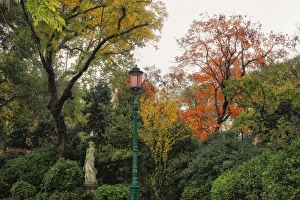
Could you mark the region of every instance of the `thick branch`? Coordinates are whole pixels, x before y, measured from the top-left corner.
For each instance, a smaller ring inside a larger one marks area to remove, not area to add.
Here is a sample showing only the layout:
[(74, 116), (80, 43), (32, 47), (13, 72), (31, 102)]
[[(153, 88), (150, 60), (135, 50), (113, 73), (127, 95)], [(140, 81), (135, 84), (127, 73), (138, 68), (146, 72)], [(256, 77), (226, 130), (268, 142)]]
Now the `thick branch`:
[(110, 40), (114, 38), (116, 38), (129, 33), (136, 29), (143, 27), (148, 26), (148, 23), (144, 23), (130, 28), (122, 32), (113, 34), (107, 37), (100, 41), (99, 42), (94, 49), (89, 57), (84, 64), (82, 68), (69, 82), (63, 93), (59, 101), (58, 106), (62, 107), (64, 102), (69, 98), (72, 98), (72, 91), (71, 91), (76, 81), (83, 75), (85, 71), (87, 71), (90, 66), (91, 62), (94, 60), (97, 53), (104, 44)]
[(98, 5), (94, 7), (88, 9), (82, 12), (77, 13), (69, 17), (67, 20), (77, 17), (77, 16), (82, 14), (83, 15), (84, 15), (89, 12), (99, 8), (102, 8), (108, 6), (105, 4), (101, 5)]
[(20, 0), (20, 2), (27, 24), (29, 27), (33, 37), (34, 41), (36, 44), (39, 54), (40, 57), (44, 68), (49, 75), (49, 69), (46, 67), (47, 65), (45, 58), (41, 49), (41, 46), (40, 39), (37, 35), (34, 29), (34, 28), (27, 11), (26, 12), (26, 7), (24, 1), (25, 0)]
[(118, 31), (120, 31), (121, 25), (122, 20), (126, 17), (126, 8), (122, 6), (122, 15), (118, 21)]

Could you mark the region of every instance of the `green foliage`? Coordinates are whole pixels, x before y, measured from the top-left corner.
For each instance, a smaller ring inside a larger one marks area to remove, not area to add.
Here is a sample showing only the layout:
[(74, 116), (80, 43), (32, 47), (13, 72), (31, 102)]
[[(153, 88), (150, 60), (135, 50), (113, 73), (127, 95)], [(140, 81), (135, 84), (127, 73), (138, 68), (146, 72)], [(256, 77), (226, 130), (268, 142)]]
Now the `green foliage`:
[(20, 182), (16, 182), (12, 187), (10, 191), (11, 191), (12, 197), (15, 200), (21, 200), (32, 199), (35, 195), (36, 191), (36, 187), (35, 186), (23, 181), (18, 181)]
[(264, 187), (263, 190), (263, 196), (262, 194), (263, 199), (300, 199), (300, 190), (299, 186), (300, 182), (300, 164), (299, 162), (300, 158), (300, 154), (299, 150), (300, 146), (300, 139), (297, 139), (288, 147), (281, 151), (277, 152), (272, 155), (268, 161), (268, 165), (263, 169), (265, 169), (262, 174), (262, 182)]
[(34, 19), (34, 26), (36, 26), (40, 23), (44, 23), (48, 24), (54, 29), (60, 31), (62, 31), (62, 29), (65, 25), (65, 20), (61, 17), (59, 12), (55, 12), (59, 6), (59, 1), (57, 0), (49, 0), (51, 1), (43, 0), (29, 0), (27, 1), (26, 2), (26, 6), (28, 10), (31, 14), (33, 19)]
[(48, 170), (55, 162), (55, 154), (53, 149), (47, 148), (38, 149), (29, 154), (9, 161), (1, 168), (0, 173), (0, 194), (3, 194), (5, 196), (9, 196), (9, 192), (13, 184), (19, 181), (23, 181), (35, 186), (39, 187), (45, 174)]
[(108, 119), (110, 120), (109, 125), (106, 129), (103, 138), (104, 142), (96, 155), (97, 169), (103, 173), (99, 173), (99, 181), (105, 184), (113, 185), (120, 183), (125, 183), (129, 182), (131, 176), (132, 154), (132, 133), (133, 129), (132, 116), (132, 105), (133, 103), (131, 94), (130, 89), (126, 83), (125, 85), (125, 78), (128, 77), (128, 72), (120, 78), (119, 83), (115, 85), (113, 91), (116, 91), (113, 101), (113, 106), (109, 114)]
[(1, 9), (2, 13), (0, 20), (1, 25), (0, 30), (0, 35), (3, 39), (1, 42), (0, 69), (1, 73), (0, 84), (0, 126), (2, 134), (0, 144), (2, 148), (9, 147), (28, 148), (37, 147), (36, 143), (26, 144), (26, 138), (30, 138), (34, 132), (37, 124), (49, 120), (49, 113), (46, 106), (48, 100), (47, 95), (48, 95), (46, 86), (47, 82), (46, 75), (43, 70), (37, 70), (36, 66), (40, 64), (31, 61), (36, 60), (35, 54), (37, 49), (34, 46), (34, 42), (31, 37), (29, 29), (25, 26), (24, 14), (15, 0), (11, 2), (15, 4), (9, 12), (7, 9)]
[(84, 131), (89, 135), (92, 134), (92, 139), (95, 143), (97, 145), (101, 144), (102, 145), (104, 144), (104, 140), (103, 136), (108, 127), (110, 126), (111, 122), (112, 99), (112, 93), (111, 89), (105, 81), (100, 80), (95, 87), (87, 91), (85, 98), (84, 96), (85, 104), (85, 108), (82, 110), (83, 114), (87, 116), (87, 123)]
[(71, 191), (56, 191), (49, 196), (49, 194), (45, 192), (44, 193), (40, 193), (35, 196), (35, 200), (80, 200), (84, 199), (84, 193), (83, 189), (79, 188), (76, 189)]
[(48, 100), (46, 97), (45, 80), (40, 79), (44, 74), (35, 70), (34, 67), (30, 66), (26, 62), (22, 62), (23, 59), (18, 57), (23, 57), (14, 52), (0, 55), (0, 70), (4, 80), (0, 80), (0, 124), (1, 130), (4, 134), (1, 134), (2, 139), (0, 143), (2, 147), (32, 148), (34, 146), (38, 146), (37, 143), (26, 143), (26, 139), (33, 137), (36, 128), (38, 124), (49, 120), (49, 113), (45, 105)]
[(244, 111), (234, 120), (233, 127), (237, 130), (249, 130), (256, 133), (261, 133), (260, 141), (269, 144), (269, 147), (273, 149), (279, 149), (286, 145), (290, 144), (291, 141), (299, 136), (299, 130), (298, 126), (299, 122), (299, 117), (300, 103), (299, 99), (300, 91), (299, 78), (297, 78), (298, 69), (295, 60), (300, 58), (296, 58), (285, 63), (273, 64), (260, 71), (255, 71), (245, 77), (233, 79), (227, 82), (228, 86), (225, 91)]
[(51, 200), (70, 199), (78, 199), (78, 200), (83, 198), (84, 194), (83, 188), (82, 188), (84, 180), (83, 170), (79, 163), (75, 161), (68, 160), (61, 157), (56, 163), (56, 164), (51, 167), (45, 175), (42, 182), (42, 191), (35, 198), (39, 200), (53, 199)]
[(261, 199), (265, 200), (270, 199), (278, 200), (283, 199), (298, 199), (300, 196), (300, 191), (299, 187), (300, 181), (299, 172), (300, 174), (299, 165), (300, 155), (299, 151), (300, 145), (300, 139), (297, 139), (289, 146), (280, 151), (266, 152), (224, 173), (214, 181), (211, 191), (211, 199), (217, 200), (220, 199), (224, 200), (229, 199)]
[(205, 199), (210, 199), (210, 192), (213, 181), (220, 175), (227, 170), (257, 155), (263, 151), (263, 148), (252, 144), (253, 139), (250, 135), (244, 136), (243, 140), (242, 138), (238, 137), (237, 133), (233, 132), (218, 132), (208, 137), (206, 141), (202, 142), (197, 151), (195, 151), (190, 163), (187, 168), (182, 170), (181, 175), (182, 180), (180, 184), (184, 189), (182, 193), (181, 200)]
[[(181, 194), (183, 190), (182, 185), (179, 184), (182, 178), (179, 176), (179, 172), (187, 167), (188, 163), (192, 161), (190, 157), (188, 152), (176, 155), (179, 157), (171, 158), (169, 159), (166, 167), (163, 169), (160, 167), (154, 171), (154, 169), (151, 169), (151, 162), (146, 163), (148, 166), (140, 166), (139, 171), (140, 175), (141, 199), (154, 200), (158, 199), (163, 200), (167, 200), (171, 199), (174, 200), (179, 199)], [(142, 163), (145, 165), (145, 158), (141, 158), (143, 159)], [(144, 157), (144, 152), (141, 157)]]
[(94, 194), (93, 200), (129, 200), (130, 198), (130, 193), (129, 186), (127, 185), (122, 184), (114, 185), (107, 185), (105, 184), (99, 187), (98, 187)]
[(43, 190), (47, 192), (60, 191), (71, 191), (80, 187), (83, 185), (84, 178), (83, 175), (83, 170), (81, 166), (80, 166), (78, 162), (64, 159), (65, 158), (60, 158), (56, 163), (55, 165), (51, 167), (47, 173), (45, 175), (43, 179), (43, 187), (42, 185)]
[(261, 180), (261, 176), (264, 168), (266, 166), (267, 162), (269, 156), (268, 153), (263, 153), (263, 154), (250, 160), (235, 168), (224, 173), (215, 180), (212, 186), (211, 191), (211, 199), (217, 200), (238, 199), (261, 199), (262, 190), (263, 188)]

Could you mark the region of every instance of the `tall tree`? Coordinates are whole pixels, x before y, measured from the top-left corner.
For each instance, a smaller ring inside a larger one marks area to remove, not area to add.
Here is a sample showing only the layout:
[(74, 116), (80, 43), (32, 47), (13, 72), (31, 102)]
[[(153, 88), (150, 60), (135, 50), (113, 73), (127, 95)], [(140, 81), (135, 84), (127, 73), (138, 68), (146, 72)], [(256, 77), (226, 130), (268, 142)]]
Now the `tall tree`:
[(115, 184), (127, 182), (129, 183), (131, 176), (132, 154), (132, 136), (133, 124), (131, 123), (132, 119), (132, 105), (133, 101), (132, 96), (128, 83), (128, 71), (124, 71), (124, 73), (120, 73), (116, 76), (112, 77), (110, 80), (113, 93), (112, 104), (108, 118), (109, 118), (109, 125), (102, 136), (103, 136), (104, 143), (102, 143), (101, 149), (98, 153), (97, 160), (99, 164), (97, 168), (104, 172), (99, 174), (99, 179), (105, 184)]
[(182, 126), (182, 124), (179, 120), (177, 113), (178, 109), (176, 102), (168, 98), (159, 95), (157, 96), (153, 96), (149, 98), (141, 98), (141, 107), (140, 111), (141, 119), (143, 127), (141, 129), (139, 136), (147, 148), (151, 153), (153, 159), (154, 173), (150, 178), (150, 186), (154, 192), (155, 199), (162, 199), (161, 195), (161, 191), (166, 183), (165, 181), (167, 180), (166, 175), (167, 162), (168, 162), (170, 153), (175, 145), (189, 137), (188, 131), (186, 126)]
[[(252, 23), (247, 16), (235, 15), (227, 17), (223, 14), (210, 16), (206, 14), (201, 14), (201, 20), (193, 22), (187, 34), (182, 38), (177, 40), (179, 45), (184, 51), (183, 55), (176, 58), (181, 67), (195, 67), (200, 70), (192, 75), (193, 80), (200, 85), (197, 98), (207, 99), (201, 102), (200, 107), (205, 107), (211, 110), (204, 115), (198, 113), (204, 110), (196, 106), (193, 113), (192, 111), (186, 120), (192, 123), (198, 120), (203, 121), (208, 118), (212, 119), (209, 122), (214, 131), (219, 130), (227, 119), (238, 111), (235, 104), (230, 104), (230, 100), (223, 92), (227, 85), (226, 81), (235, 77), (242, 77), (252, 71), (260, 68), (274, 59), (280, 58), (284, 58), (288, 53), (285, 48), (295, 45), (295, 41), (291, 41), (285, 35), (272, 33), (268, 34), (261, 33), (261, 23)], [(190, 116), (191, 120), (188, 119)]]
[[(167, 15), (165, 11), (165, 6), (161, 1), (152, 2), (127, 0), (107, 1), (48, 1), (29, 1), (19, 0), (19, 5), (23, 11), (23, 15), (15, 17), (26, 23), (27, 27), (23, 27), (7, 24), (5, 25), (13, 32), (21, 28), (24, 30), (23, 35), (30, 34), (37, 50), (36, 56), (38, 64), (47, 73), (48, 89), (50, 98), (48, 106), (55, 123), (57, 136), (56, 152), (58, 157), (63, 156), (65, 150), (67, 137), (65, 120), (63, 113), (63, 106), (68, 99), (73, 99), (72, 90), (73, 86), (80, 78), (94, 67), (101, 71), (110, 71), (112, 67), (118, 67), (118, 63), (127, 64), (132, 62), (132, 53), (135, 47), (142, 47), (149, 41), (156, 41), (160, 38), (155, 34), (162, 28), (164, 19)], [(35, 20), (37, 16), (31, 10), (39, 10), (40, 6), (43, 7), (46, 2), (46, 7), (50, 8), (50, 12), (46, 12), (50, 15), (58, 16), (59, 28), (44, 20)], [(61, 84), (59, 80), (64, 77), (69, 82)], [(72, 61), (73, 65), (68, 64)]]
[(87, 92), (86, 96), (84, 98), (86, 105), (82, 112), (87, 116), (87, 122), (85, 131), (93, 136), (94, 140), (98, 146), (100, 144), (104, 145), (103, 144), (103, 136), (106, 130), (110, 125), (110, 114), (112, 110), (112, 95), (111, 88), (109, 88), (108, 84), (103, 81), (104, 80), (99, 80), (98, 84), (93, 88)]
[[(178, 108), (175, 102), (170, 99), (161, 97), (155, 98), (148, 98), (150, 99), (141, 98), (141, 109), (140, 113), (142, 120), (143, 128), (142, 132), (140, 136), (142, 140), (145, 144), (149, 148), (153, 155), (154, 162), (156, 166), (161, 165), (165, 165), (167, 161), (168, 157), (168, 153), (172, 150), (172, 148), (177, 141), (182, 140), (187, 137), (184, 133), (185, 129), (179, 129), (180, 125), (180, 122), (177, 115)], [(172, 131), (176, 129), (178, 131)]]
[[(34, 65), (31, 63), (35, 63), (35, 59), (28, 61), (35, 53), (33, 44), (30, 37), (25, 37), (24, 30), (16, 28), (17, 26), (22, 27), (25, 21), (20, 21), (14, 16), (20, 16), (22, 12), (15, 7), (9, 11), (7, 9), (3, 9), (3, 5), (0, 5), (0, 8), (2, 12), (0, 19), (0, 53), (0, 107), (1, 147), (29, 147), (29, 145), (33, 146), (32, 141), (32, 135), (37, 129), (37, 125), (50, 119), (51, 118), (46, 107), (41, 105), (47, 104), (47, 91), (45, 87), (47, 83), (45, 74)], [(12, 27), (15, 27), (14, 32), (12, 31)], [(31, 140), (27, 140), (27, 145), (26, 142), (26, 138)]]

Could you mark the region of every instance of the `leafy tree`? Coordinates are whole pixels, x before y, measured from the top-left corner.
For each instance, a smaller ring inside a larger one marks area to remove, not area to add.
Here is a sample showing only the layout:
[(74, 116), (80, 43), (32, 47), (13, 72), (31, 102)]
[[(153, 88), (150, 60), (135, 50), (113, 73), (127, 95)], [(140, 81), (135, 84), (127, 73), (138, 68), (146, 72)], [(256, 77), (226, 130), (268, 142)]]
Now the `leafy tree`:
[[(201, 14), (202, 19), (193, 22), (187, 34), (182, 38), (178, 40), (178, 44), (184, 51), (183, 55), (176, 58), (180, 65), (179, 67), (196, 67), (199, 71), (192, 74), (191, 78), (198, 87), (194, 88), (199, 91), (190, 98), (203, 99), (202, 102), (192, 109), (187, 110), (186, 117), (187, 123), (192, 127), (196, 123), (202, 120), (205, 127), (213, 127), (210, 132), (220, 129), (221, 125), (231, 117), (233, 117), (240, 112), (237, 106), (223, 91), (227, 86), (227, 81), (233, 78), (245, 76), (249, 72), (259, 69), (274, 59), (279, 58), (284, 58), (287, 54), (286, 47), (295, 45), (296, 40), (290, 40), (282, 34), (265, 34), (261, 32), (261, 23), (254, 23), (247, 19), (247, 16), (238, 15), (234, 15), (227, 17), (223, 14), (210, 16), (206, 14)], [(196, 125), (194, 130), (200, 137), (202, 133)], [(205, 114), (200, 114), (203, 110)], [(206, 132), (203, 138), (205, 138)]]
[(104, 140), (103, 136), (108, 127), (110, 126), (111, 122), (110, 117), (113, 105), (112, 104), (112, 93), (110, 88), (107, 83), (106, 83), (102, 80), (100, 80), (96, 86), (87, 92), (86, 96), (84, 98), (86, 105), (82, 112), (86, 115), (87, 115), (87, 120), (86, 127), (85, 131), (89, 134), (92, 135), (94, 142), (99, 145), (99, 144), (104, 145)]
[(166, 180), (165, 175), (165, 171), (169, 158), (170, 153), (176, 144), (191, 136), (188, 133), (187, 128), (181, 124), (177, 116), (178, 108), (175, 102), (168, 98), (159, 97), (155, 97), (145, 98), (142, 97), (140, 101), (141, 105), (139, 113), (141, 117), (142, 127), (139, 136), (146, 148), (150, 150), (153, 161), (154, 167), (154, 173), (150, 177), (150, 185), (153, 189), (156, 198), (162, 199), (161, 192)]
[[(27, 3), (27, 7), (31, 14), (32, 14), (34, 21), (34, 25), (36, 25), (40, 22), (43, 22), (48, 24), (59, 31), (61, 31), (63, 26), (65, 26), (65, 22), (63, 18), (60, 16), (58, 12), (55, 12), (59, 4), (59, 1), (55, 0), (48, 1), (44, 0), (28, 0)], [(11, 0), (0, 0), (0, 4), (3, 4), (8, 7), (8, 10), (10, 10), (10, 6), (11, 7), (13, 3), (15, 7), (15, 1)], [(38, 5), (40, 6), (35, 6)]]
[[(140, 113), (142, 121), (143, 127), (141, 132), (139, 136), (143, 142), (149, 148), (153, 155), (155, 166), (161, 165), (165, 165), (167, 161), (168, 157), (168, 153), (172, 150), (172, 148), (177, 141), (182, 140), (186, 137), (183, 133), (184, 130), (179, 130), (180, 124), (177, 118), (177, 105), (169, 99), (165, 99), (161, 98), (153, 98), (147, 99), (141, 98), (141, 108)], [(171, 130), (176, 130), (177, 129), (179, 131), (175, 133)]]
[[(42, 77), (46, 78), (45, 74), (44, 74), (26, 60), (34, 54), (33, 45), (29, 38), (24, 35), (24, 30), (18, 29), (16, 28), (14, 33), (11, 27), (22, 26), (23, 22), (14, 18), (14, 15), (21, 15), (20, 9), (14, 8), (14, 13), (9, 12), (5, 9), (2, 10), (3, 14), (0, 18), (1, 27), (0, 30), (1, 43), (0, 68), (1, 75), (0, 80), (0, 110), (1, 146), (2, 148), (11, 147), (32, 148), (34, 145), (32, 139), (37, 126), (40, 123), (45, 123), (50, 117), (46, 108), (42, 105), (47, 103), (47, 91), (45, 87), (47, 83)], [(12, 41), (15, 46), (11, 45)], [(28, 49), (25, 51), (22, 49)]]
[[(51, 114), (55, 123), (57, 138), (57, 143), (56, 147), (57, 157), (61, 157), (64, 153), (67, 139), (66, 124), (63, 112), (63, 106), (68, 99), (73, 99), (72, 89), (79, 78), (88, 72), (93, 72), (92, 68), (97, 69), (99, 73), (113, 71), (113, 67), (117, 70), (120, 63), (126, 64), (122, 66), (128, 66), (128, 63), (132, 63), (132, 50), (136, 47), (143, 47), (148, 41), (156, 41), (159, 39), (156, 31), (161, 29), (166, 16), (165, 7), (162, 2), (148, 2), (127, 0), (115, 1), (41, 1), (24, 1), (22, 0), (17, 3), (22, 8), (23, 14), (15, 16), (16, 20), (26, 22), (26, 26), (9, 26), (11, 32), (21, 34), (18, 30), (23, 30), (22, 34), (26, 37), (30, 37), (35, 44), (34, 48), (37, 52), (35, 56), (31, 56), (27, 61), (45, 71), (47, 75), (48, 90), (50, 99), (48, 105)], [(39, 20), (40, 7), (45, 11)], [(69, 82), (60, 82), (60, 78), (63, 78)], [(72, 60), (74, 65), (67, 64)], [(37, 6), (37, 2), (41, 2), (41, 6)], [(43, 20), (49, 15), (48, 21)], [(57, 17), (58, 21), (52, 20)], [(14, 46), (13, 42), (10, 46)], [(128, 60), (127, 64), (124, 60)]]
[(99, 177), (98, 178), (100, 183), (113, 185), (123, 183), (129, 183), (131, 175), (132, 153), (132, 132), (133, 128), (132, 119), (132, 94), (128, 84), (125, 83), (128, 78), (128, 71), (127, 71), (123, 73), (116, 73), (115, 77), (118, 81), (114, 79), (110, 79), (112, 87), (113, 87), (112, 91), (114, 91), (113, 98), (113, 105), (111, 108), (109, 116), (107, 116), (110, 121), (108, 126), (102, 136), (104, 141), (99, 149), (96, 159), (97, 161), (97, 169), (103, 173), (98, 173)]
[(174, 143), (172, 150), (168, 153), (168, 159), (166, 165), (155, 166), (153, 160), (152, 154), (149, 149), (144, 143), (140, 142), (139, 148), (140, 150), (139, 161), (140, 159), (139, 168), (139, 179), (141, 190), (141, 199), (145, 199), (154, 200), (159, 199), (163, 200), (174, 199), (174, 200), (179, 199), (183, 190), (183, 186), (179, 183), (182, 179), (179, 172), (185, 169), (192, 160), (193, 153), (197, 148), (199, 141), (191, 137), (191, 132), (187, 131), (185, 134), (190, 136), (182, 140), (177, 141), (175, 145)]
[(261, 142), (267, 142), (271, 148), (281, 148), (299, 136), (298, 126), (299, 118), (299, 80), (295, 74), (296, 69), (295, 60), (292, 60), (286, 63), (273, 64), (260, 71), (254, 72), (249, 75), (242, 78), (231, 79), (228, 83), (228, 86), (225, 91), (227, 95), (233, 97), (232, 100), (237, 103), (244, 111), (234, 120), (233, 125), (234, 128), (246, 132), (252, 132), (256, 134), (261, 134), (259, 137)]

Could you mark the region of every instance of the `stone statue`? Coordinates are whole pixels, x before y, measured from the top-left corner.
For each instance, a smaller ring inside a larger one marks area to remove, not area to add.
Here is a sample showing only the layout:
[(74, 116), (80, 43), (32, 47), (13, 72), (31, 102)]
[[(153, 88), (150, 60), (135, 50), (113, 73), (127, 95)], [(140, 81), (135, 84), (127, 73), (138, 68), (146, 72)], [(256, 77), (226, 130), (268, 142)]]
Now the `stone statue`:
[(89, 142), (89, 146), (86, 151), (86, 155), (84, 167), (85, 177), (85, 185), (96, 185), (97, 183), (96, 177), (97, 171), (95, 167), (94, 168), (95, 155), (94, 157), (95, 151), (94, 143), (93, 142)]

